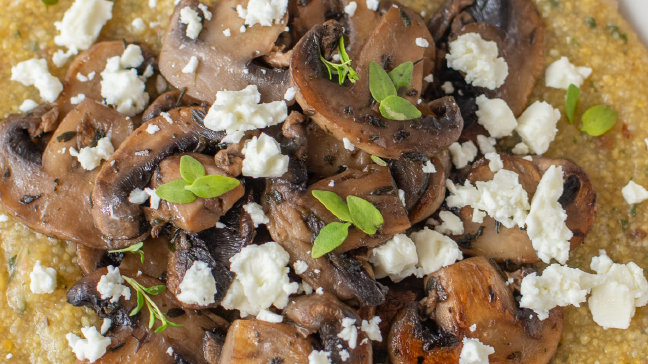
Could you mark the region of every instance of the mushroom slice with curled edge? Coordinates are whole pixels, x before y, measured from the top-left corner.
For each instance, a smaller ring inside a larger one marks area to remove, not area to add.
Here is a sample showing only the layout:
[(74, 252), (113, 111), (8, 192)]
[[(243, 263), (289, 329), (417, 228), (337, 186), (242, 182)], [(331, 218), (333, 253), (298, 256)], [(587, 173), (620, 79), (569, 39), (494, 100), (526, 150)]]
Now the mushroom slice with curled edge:
[[(445, 182), (452, 167), (450, 157), (449, 151), (445, 150), (431, 158), (430, 162), (435, 167), (436, 172), (428, 174), (428, 181), (427, 186), (418, 199), (415, 205), (408, 209), (408, 216), (411, 223), (413, 225), (426, 219), (439, 209), (445, 199), (446, 189)], [(423, 169), (420, 164), (416, 167)]]
[[(225, 134), (207, 129), (202, 125), (205, 110), (200, 107), (183, 107), (169, 111), (169, 117), (174, 123), (170, 123), (165, 117), (160, 116), (150, 120), (139, 127), (110, 158), (97, 176), (92, 196), (93, 205), (92, 214), (95, 224), (103, 234), (106, 241), (103, 247), (121, 248), (142, 240), (150, 234), (150, 226), (145, 217), (143, 206), (129, 202), (130, 193), (137, 188), (142, 189), (148, 186), (152, 176), (159, 163), (170, 155), (187, 152), (200, 152), (210, 148), (217, 150), (216, 144)], [(152, 124), (160, 129), (153, 134), (147, 133), (147, 127)]]
[[(505, 169), (516, 172), (520, 177), (520, 183), (526, 191), (531, 202), (544, 171), (552, 165), (561, 166), (564, 174), (563, 194), (558, 201), (567, 214), (566, 224), (573, 234), (570, 243), (571, 251), (582, 244), (586, 236), (592, 228), (597, 209), (596, 204), (596, 194), (592, 182), (586, 172), (570, 160), (564, 159), (553, 159), (542, 157), (534, 157), (532, 162), (519, 157), (500, 154)], [(472, 221), (473, 209), (469, 206), (465, 206), (460, 211), (459, 216), (463, 222), (465, 231), (464, 236), (452, 236), (464, 253), (470, 255), (486, 256), (499, 262), (503, 262), (508, 260), (518, 264), (539, 262), (539, 259), (525, 230), (515, 227), (509, 228), (497, 223), (491, 216), (485, 216), (482, 223), (476, 223)], [(488, 160), (482, 159), (473, 164), (472, 168), (466, 177), (474, 186), (476, 181), (490, 181), (494, 175), (488, 165)]]
[(52, 110), (51, 106), (43, 105), (26, 114), (12, 114), (0, 124), (0, 198), (8, 212), (26, 225), (43, 234), (97, 248), (105, 247), (101, 232), (94, 226), (92, 216), (88, 213), (92, 207), (91, 197), (94, 181), (99, 172), (99, 167), (89, 170), (84, 169), (75, 157), (70, 154), (71, 147), (79, 150), (84, 147), (95, 146), (98, 139), (105, 137), (109, 138), (113, 147), (118, 148), (133, 130), (132, 122), (114, 110), (91, 100), (85, 100), (66, 116), (54, 133), (46, 146), (29, 133), (39, 129), (44, 117)]
[[(103, 356), (94, 363), (103, 364), (122, 363), (163, 364), (186, 363), (213, 364), (205, 359), (204, 342), (209, 342), (212, 351), (218, 342), (214, 337), (225, 332), (228, 326), (226, 320), (207, 312), (195, 312), (191, 310), (184, 310), (168, 291), (156, 295), (148, 294), (149, 298), (157, 305), (168, 320), (183, 326), (177, 327), (169, 326), (159, 334), (153, 331), (160, 325), (159, 321), (149, 328), (149, 313), (146, 305), (135, 317), (128, 314), (137, 306), (136, 291), (126, 283), (131, 291), (131, 297), (128, 301), (122, 296), (117, 303), (111, 303), (109, 299), (102, 299), (96, 287), (102, 276), (107, 273), (107, 269), (103, 268), (83, 278), (67, 292), (67, 302), (75, 306), (85, 306), (95, 311), (101, 319), (108, 318), (112, 320), (111, 328), (106, 335), (112, 342)], [(121, 274), (133, 279), (146, 288), (163, 284), (159, 280), (141, 275), (139, 276), (133, 271), (122, 270)]]
[(391, 360), (393, 364), (426, 363), (457, 363), (460, 356), (463, 338), (475, 338), (494, 348), (495, 352), (488, 357), (491, 363), (515, 363), (546, 364), (554, 355), (559, 343), (562, 331), (562, 310), (559, 306), (551, 310), (547, 319), (541, 321), (531, 310), (519, 308), (511, 288), (506, 285), (506, 281), (498, 267), (491, 261), (483, 257), (473, 257), (443, 268), (427, 277), (425, 283), (428, 296), (420, 303), (412, 303), (401, 310), (395, 319), (390, 332), (388, 342)]
[[(199, 0), (183, 0), (176, 7), (166, 34), (159, 59), (160, 71), (168, 81), (177, 88), (187, 87), (187, 95), (213, 103), (218, 91), (228, 90), (232, 91), (241, 90), (250, 85), (256, 85), (262, 95), (261, 102), (282, 101), (289, 84), (287, 70), (262, 66), (254, 59), (270, 53), (274, 48), (275, 42), (280, 34), (285, 31), (288, 15), (286, 14), (282, 20), (270, 26), (263, 26), (259, 24), (245, 28), (245, 32), (239, 32), (244, 25), (244, 20), (238, 16), (236, 9), (238, 5), (246, 6), (247, 1), (235, 0), (217, 0), (209, 10), (213, 15), (211, 20), (202, 19), (202, 30), (195, 41), (186, 36), (187, 25), (180, 23), (180, 11), (186, 7), (191, 7), (202, 17), (203, 12), (198, 8)], [(181, 71), (189, 62), (192, 57), (197, 57), (199, 63), (196, 72), (188, 74)], [(231, 32), (229, 37), (223, 33), (227, 28)]]
[[(367, 337), (366, 333), (359, 329), (362, 321), (358, 313), (328, 293), (303, 296), (292, 299), (283, 311), (284, 316), (296, 324), (310, 335), (317, 333), (323, 350), (331, 353), (330, 358), (331, 363), (340, 363), (344, 361), (350, 364), (367, 363), (372, 363), (373, 355), (371, 341), (361, 342)], [(354, 324), (357, 328), (356, 348), (350, 348), (350, 343), (337, 335), (344, 329), (342, 324), (345, 317), (355, 320)], [(339, 354), (344, 350), (350, 355), (347, 360), (342, 360)]]
[(155, 238), (149, 237), (144, 242), (142, 248), (145, 258), (144, 264), (141, 261), (141, 256), (137, 253), (124, 252), (122, 253), (110, 253), (105, 250), (100, 250), (81, 245), (77, 245), (77, 262), (84, 275), (88, 275), (98, 269), (106, 267), (110, 265), (133, 271), (140, 271), (145, 275), (151, 277), (161, 277), (167, 268), (169, 257), (169, 251), (168, 247), (169, 241), (166, 237), (159, 237)]
[[(458, 107), (451, 98), (432, 101), (431, 105), (418, 105), (423, 116), (414, 120), (400, 121), (383, 118), (372, 100), (369, 88), (369, 66), (372, 61), (382, 64), (388, 71), (405, 62), (415, 62), (412, 83), (402, 96), (417, 105), (424, 77), (433, 69), (434, 47), (422, 48), (416, 45), (416, 38), (432, 40), (419, 15), (404, 7), (398, 8), (391, 7), (383, 16), (371, 35), (367, 39), (352, 64), (360, 79), (352, 86), (329, 80), (329, 74), (320, 57), (334, 47), (342, 32), (341, 24), (330, 20), (322, 26), (316, 26), (295, 46), (291, 62), (291, 73), (294, 85), (297, 90), (296, 100), (318, 125), (339, 140), (346, 138), (358, 148), (383, 158), (396, 159), (407, 153), (434, 153), (446, 148), (460, 136), (462, 121)], [(400, 12), (408, 16), (409, 22), (404, 22)]]
[(168, 112), (169, 110), (181, 107), (198, 105), (203, 107), (204, 109), (208, 109), (210, 107), (205, 102), (197, 99), (186, 94), (186, 90), (178, 90), (174, 91), (171, 91), (164, 93), (154, 100), (144, 112), (141, 121), (146, 122), (156, 117), (160, 116), (162, 112)]

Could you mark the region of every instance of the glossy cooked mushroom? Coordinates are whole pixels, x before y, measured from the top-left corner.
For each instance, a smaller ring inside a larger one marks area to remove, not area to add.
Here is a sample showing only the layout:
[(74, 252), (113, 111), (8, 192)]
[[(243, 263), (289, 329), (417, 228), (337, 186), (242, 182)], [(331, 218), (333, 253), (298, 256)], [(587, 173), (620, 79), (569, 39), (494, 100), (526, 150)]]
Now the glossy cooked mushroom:
[(12, 114), (0, 124), (0, 167), (2, 174), (0, 181), (0, 198), (8, 212), (26, 225), (43, 234), (97, 248), (109, 247), (102, 239), (101, 233), (94, 225), (90, 213), (93, 182), (100, 171), (99, 167), (89, 171), (84, 169), (75, 157), (70, 154), (71, 147), (77, 150), (90, 146), (103, 136), (108, 137), (115, 148), (119, 147), (133, 130), (133, 123), (117, 112), (95, 101), (87, 99), (80, 104), (64, 118), (45, 146), (44, 137), (34, 139), (33, 133), (39, 129), (44, 116), (51, 115), (52, 106), (43, 105), (26, 114)]
[[(446, 150), (431, 158), (430, 161), (437, 171), (429, 175), (428, 179), (427, 186), (422, 192), (415, 205), (408, 210), (408, 216), (412, 225), (413, 225), (426, 219), (439, 209), (445, 198), (446, 190), (445, 181), (451, 170), (452, 166), (449, 152)], [(423, 167), (419, 165), (419, 168)]]
[(105, 250), (100, 250), (81, 245), (77, 245), (77, 262), (84, 275), (88, 275), (100, 268), (104, 268), (110, 265), (124, 269), (134, 271), (140, 271), (146, 276), (159, 278), (163, 276), (167, 268), (169, 257), (169, 251), (168, 247), (169, 241), (166, 237), (159, 237), (155, 238), (149, 237), (144, 242), (142, 248), (145, 258), (144, 264), (141, 261), (141, 256), (137, 253), (109, 253)]
[(210, 106), (203, 101), (186, 94), (186, 90), (177, 90), (175, 91), (170, 91), (162, 94), (153, 101), (144, 112), (142, 116), (142, 121), (146, 122), (156, 117), (160, 116), (162, 112), (167, 112), (172, 109), (187, 106), (192, 106), (196, 105), (201, 106), (206, 110)]

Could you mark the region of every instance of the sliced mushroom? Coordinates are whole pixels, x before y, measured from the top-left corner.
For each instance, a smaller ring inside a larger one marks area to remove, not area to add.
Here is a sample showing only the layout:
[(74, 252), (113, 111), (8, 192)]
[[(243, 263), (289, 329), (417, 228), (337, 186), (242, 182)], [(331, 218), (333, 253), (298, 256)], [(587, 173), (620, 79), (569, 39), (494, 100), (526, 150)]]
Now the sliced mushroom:
[[(168, 81), (177, 88), (187, 87), (187, 94), (213, 104), (217, 91), (228, 90), (232, 91), (244, 89), (248, 85), (257, 85), (262, 96), (262, 102), (267, 102), (283, 100), (288, 84), (288, 72), (282, 69), (263, 66), (253, 59), (270, 54), (278, 37), (285, 29), (288, 17), (287, 13), (281, 21), (271, 26), (262, 26), (258, 24), (247, 28), (243, 34), (240, 30), (244, 25), (244, 19), (240, 18), (236, 11), (237, 5), (247, 6), (247, 2), (238, 0), (226, 1), (217, 1), (208, 9), (213, 15), (211, 20), (204, 19), (202, 11), (198, 8), (199, 0), (183, 0), (176, 7), (166, 34), (160, 55), (160, 71)], [(186, 7), (192, 7), (202, 19), (202, 30), (195, 41), (186, 36), (186, 26), (180, 22), (180, 11)], [(182, 69), (188, 64), (192, 56), (197, 57), (199, 62), (196, 72), (191, 74), (183, 73)], [(230, 37), (223, 34), (226, 29), (230, 30)]]
[[(596, 212), (596, 195), (591, 180), (585, 171), (574, 163), (566, 159), (552, 159), (541, 157), (534, 157), (532, 162), (518, 157), (500, 154), (505, 169), (516, 172), (520, 177), (520, 183), (526, 191), (531, 201), (543, 173), (552, 165), (562, 166), (564, 175), (564, 188), (563, 195), (559, 201), (567, 213), (566, 225), (574, 234), (570, 241), (570, 249), (574, 249), (583, 243), (584, 239), (592, 228)], [(461, 209), (459, 215), (464, 224), (465, 236), (452, 236), (458, 243), (463, 252), (469, 255), (487, 256), (499, 262), (503, 262), (508, 260), (518, 264), (539, 262), (539, 259), (525, 230), (521, 230), (517, 227), (507, 228), (498, 223), (489, 216), (484, 217), (483, 224), (472, 222), (473, 209), (467, 205)], [(474, 185), (476, 181), (490, 181), (494, 175), (488, 165), (488, 160), (483, 159), (474, 163), (466, 178)]]
[(186, 91), (178, 90), (174, 91), (170, 91), (163, 94), (154, 100), (144, 112), (141, 121), (146, 122), (158, 116), (163, 112), (167, 112), (172, 109), (187, 106), (192, 106), (197, 105), (202, 106), (205, 110), (209, 107), (204, 102), (186, 94)]
[(431, 158), (431, 162), (437, 171), (429, 175), (427, 187), (422, 193), (415, 205), (409, 211), (408, 216), (412, 225), (413, 225), (426, 219), (439, 209), (445, 198), (446, 190), (445, 181), (452, 167), (449, 153), (447, 150)]
[[(224, 133), (215, 132), (205, 128), (202, 124), (204, 110), (199, 107), (184, 107), (168, 111), (172, 124), (162, 116), (149, 120), (137, 129), (110, 158), (97, 176), (92, 196), (93, 203), (92, 214), (95, 224), (103, 234), (107, 245), (114, 247), (124, 247), (141, 240), (150, 233), (150, 226), (145, 217), (142, 206), (129, 202), (130, 193), (136, 188), (143, 189), (148, 186), (154, 171), (162, 160), (173, 154), (187, 152), (200, 152), (209, 148), (217, 149), (216, 145)], [(154, 134), (149, 134), (146, 130), (151, 123), (161, 128)]]
[(52, 111), (51, 106), (43, 105), (27, 114), (11, 114), (0, 126), (0, 167), (2, 174), (0, 181), (0, 197), (7, 211), (16, 217), (19, 221), (43, 234), (98, 248), (105, 247), (100, 231), (93, 225), (92, 216), (88, 213), (92, 206), (91, 198), (93, 183), (99, 171), (98, 167), (90, 171), (83, 169), (75, 157), (69, 155), (71, 147), (79, 150), (90, 145), (102, 136), (109, 137), (113, 146), (117, 149), (133, 130), (132, 121), (127, 119), (117, 112), (92, 100), (86, 100), (69, 113), (54, 132), (47, 146), (33, 141), (30, 132), (39, 129), (43, 116)]

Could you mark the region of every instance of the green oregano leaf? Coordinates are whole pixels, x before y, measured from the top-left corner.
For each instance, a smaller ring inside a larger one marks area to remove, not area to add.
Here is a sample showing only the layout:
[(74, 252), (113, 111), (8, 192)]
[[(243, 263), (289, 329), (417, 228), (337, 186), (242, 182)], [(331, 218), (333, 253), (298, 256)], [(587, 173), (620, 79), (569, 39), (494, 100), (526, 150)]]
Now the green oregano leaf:
[(340, 196), (333, 192), (327, 191), (317, 190), (313, 190), (312, 195), (317, 199), (332, 213), (337, 217), (342, 220), (348, 222), (352, 221), (347, 204)]
[(421, 116), (421, 112), (413, 105), (407, 100), (397, 96), (392, 96), (387, 97), (381, 101), (380, 108), (381, 115), (386, 118), (393, 120), (409, 120), (417, 118)]
[(348, 230), (351, 225), (350, 223), (333, 222), (328, 224), (322, 229), (320, 231), (314, 242), (311, 254), (313, 258), (318, 258), (340, 246), (348, 236)]
[(414, 67), (413, 62), (409, 61), (401, 64), (395, 68), (388, 74), (391, 80), (397, 91), (397, 92), (401, 92), (402, 89), (407, 89), (410, 85), (412, 80), (413, 70)]
[(573, 124), (573, 119), (575, 112), (577, 104), (578, 99), (580, 95), (580, 90), (576, 85), (570, 84), (567, 90), (565, 105), (567, 118), (570, 123)]
[(207, 198), (212, 198), (220, 196), (228, 192), (237, 187), (240, 183), (240, 181), (234, 178), (215, 175), (208, 175), (196, 179), (193, 184), (184, 186), (184, 190), (190, 191), (198, 197)]
[(355, 226), (367, 234), (375, 234), (378, 229), (384, 224), (384, 220), (379, 210), (372, 204), (370, 202), (355, 196), (347, 196), (347, 203), (351, 217)]
[(384, 160), (377, 156), (373, 155), (371, 155), (371, 157), (372, 161), (378, 165), (383, 166), (387, 166), (387, 164)]
[(144, 291), (149, 294), (156, 295), (161, 293), (165, 291), (166, 287), (165, 285), (156, 285), (158, 286), (153, 286), (146, 288), (144, 288)]
[(178, 179), (167, 183), (157, 188), (155, 192), (158, 197), (169, 202), (181, 204), (190, 203), (196, 200), (196, 196), (190, 191), (184, 188), (190, 184), (183, 179)]
[(115, 253), (130, 252), (134, 254), (140, 254), (140, 258), (142, 265), (145, 261), (144, 253), (142, 249), (144, 244), (144, 242), (140, 242), (135, 244), (134, 244), (126, 248), (114, 250), (109, 250), (108, 253)]
[(384, 99), (390, 96), (396, 96), (397, 94), (396, 88), (394, 86), (390, 77), (384, 69), (377, 63), (372, 61), (369, 68), (369, 87), (373, 98), (377, 101), (382, 103)]
[(194, 183), (195, 180), (206, 175), (205, 169), (201, 163), (197, 160), (190, 156), (186, 155), (181, 157), (180, 164), (180, 173), (183, 179), (190, 184)]
[(582, 118), (583, 126), (581, 130), (592, 136), (599, 136), (610, 130), (615, 125), (618, 115), (616, 111), (604, 105), (598, 105), (590, 108), (584, 113)]
[(144, 299), (141, 291), (137, 290), (137, 307), (133, 309), (129, 315), (129, 316), (133, 316), (140, 312), (143, 307), (144, 301)]

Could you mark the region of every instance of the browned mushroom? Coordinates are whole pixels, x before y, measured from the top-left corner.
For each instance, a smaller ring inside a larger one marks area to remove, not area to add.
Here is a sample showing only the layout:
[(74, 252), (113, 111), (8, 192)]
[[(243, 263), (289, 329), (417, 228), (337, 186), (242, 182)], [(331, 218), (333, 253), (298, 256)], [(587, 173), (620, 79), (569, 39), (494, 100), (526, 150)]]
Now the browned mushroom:
[(100, 250), (81, 245), (77, 245), (77, 262), (84, 275), (88, 275), (98, 269), (106, 267), (110, 265), (133, 271), (140, 271), (145, 275), (151, 277), (161, 277), (167, 268), (169, 256), (168, 241), (167, 237), (159, 237), (145, 239), (142, 249), (144, 253), (145, 259), (144, 263), (141, 262), (141, 255), (134, 253), (109, 253), (105, 250)]
[(205, 110), (209, 106), (202, 101), (186, 94), (187, 91), (177, 90), (175, 91), (171, 91), (164, 93), (154, 100), (144, 112), (141, 121), (146, 122), (158, 116), (163, 112), (167, 112), (172, 109), (187, 106), (201, 105)]
[(449, 153), (447, 150), (433, 157), (430, 161), (437, 171), (429, 175), (427, 186), (420, 196), (415, 205), (409, 209), (408, 216), (412, 225), (413, 225), (426, 219), (439, 209), (445, 198), (446, 189), (445, 182), (452, 166)]

